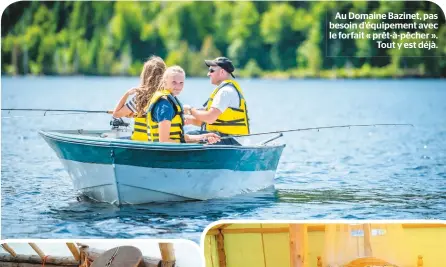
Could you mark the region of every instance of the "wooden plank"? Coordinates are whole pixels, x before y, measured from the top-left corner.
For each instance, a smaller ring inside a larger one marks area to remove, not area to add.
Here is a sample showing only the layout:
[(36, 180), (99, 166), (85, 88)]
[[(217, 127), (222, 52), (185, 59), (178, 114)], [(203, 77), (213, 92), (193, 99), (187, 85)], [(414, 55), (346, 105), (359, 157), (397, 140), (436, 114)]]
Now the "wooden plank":
[(217, 229), (224, 229), (232, 225), (233, 224), (223, 224)]
[(45, 253), (34, 243), (28, 243), (38, 255), (42, 260), (45, 258)]
[[(225, 224), (222, 228), (222, 234), (235, 234), (256, 233), (265, 234), (284, 233), (288, 233), (289, 229), (288, 227), (266, 228), (251, 228), (229, 229), (225, 229), (228, 225)], [(407, 229), (420, 228), (446, 228), (446, 224), (433, 224), (426, 223), (422, 224), (402, 224), (402, 227)], [(325, 225), (321, 224), (322, 225), (307, 225), (307, 232), (325, 232)], [(217, 229), (210, 229), (205, 235), (219, 235), (219, 230)], [(382, 226), (387, 224), (385, 223), (373, 223), (371, 227), (378, 226)]]
[[(42, 260), (39, 256), (35, 255), (20, 255), (12, 256), (8, 254), (4, 253), (0, 254), (0, 262), (4, 262), (21, 263), (38, 264), (42, 267)], [(78, 266), (78, 262), (74, 260), (71, 256), (69, 257), (64, 257), (50, 256), (46, 258), (46, 265), (53, 265), (74, 266)]]
[(211, 263), (212, 266), (210, 267), (214, 267), (213, 251), (212, 243), (212, 239), (216, 238), (213, 236), (211, 237), (209, 237), (209, 251)]
[(173, 245), (172, 243), (160, 243), (159, 246), (162, 258), (161, 265), (161, 267), (173, 267), (175, 264), (176, 259), (175, 256)]
[(224, 237), (222, 232), (225, 230), (221, 230), (219, 234), (216, 236), (217, 242), (217, 248), (219, 259), (219, 267), (226, 267), (226, 257), (224, 245)]
[[(289, 227), (279, 227), (277, 228), (251, 228), (229, 229), (222, 229), (222, 233), (225, 234), (237, 234), (254, 233), (267, 234), (284, 233), (288, 233), (289, 231)], [(307, 231), (310, 232), (322, 231), (323, 233), (325, 230), (325, 225), (314, 225), (310, 226), (307, 226)], [(218, 229), (211, 229), (205, 234), (208, 235), (218, 235), (219, 233)]]
[(73, 243), (66, 243), (67, 246), (71, 252), (75, 260), (79, 261), (80, 259), (80, 252), (77, 246)]
[(89, 247), (79, 243), (76, 243), (79, 249), (80, 260), (79, 261), (79, 267), (88, 267), (90, 262), (89, 263), (88, 256), (88, 251)]
[[(42, 263), (22, 263), (4, 262), (0, 262), (0, 267), (42, 267)], [(45, 264), (45, 267), (55, 267), (60, 266), (62, 265)], [(78, 265), (63, 265), (63, 267), (78, 267)]]
[(2, 246), (8, 253), (14, 257), (18, 256), (17, 255), (15, 251), (6, 243), (3, 243)]
[(290, 224), (289, 228), (289, 232), (290, 258), (290, 267), (307, 267), (307, 262), (306, 257), (308, 249), (308, 242), (307, 225), (303, 224)]
[(325, 230), (325, 225), (323, 224), (319, 225), (307, 225), (307, 232), (324, 232)]
[(309, 263), (308, 264), (309, 260), (307, 259), (308, 251), (308, 228), (306, 224), (303, 224), (301, 227), (302, 234), (301, 232), (300, 234), (303, 239), (302, 249), (302, 253), (303, 263), (302, 265), (303, 267), (307, 267)]
[(372, 251), (371, 240), (371, 225), (366, 223), (367, 224), (363, 224), (364, 240), (364, 253), (365, 257), (372, 257), (373, 253)]
[(216, 229), (213, 229), (209, 230), (206, 234), (206, 235), (210, 235), (214, 236), (218, 234), (219, 234), (219, 230)]
[(429, 224), (430, 223), (426, 223), (422, 224), (402, 224), (403, 229), (404, 228), (409, 228), (407, 229), (414, 228), (445, 228), (446, 226), (446, 224), (439, 224), (435, 223)]
[[(262, 232), (261, 234), (262, 249), (263, 255), (264, 267), (267, 267), (266, 258), (266, 254), (264, 242), (264, 235)], [(260, 224), (260, 226), (263, 230), (262, 225), (262, 224)]]
[(251, 233), (261, 233), (265, 234), (284, 233), (288, 233), (289, 229), (288, 227), (283, 227), (279, 228), (254, 228), (234, 229), (225, 229), (221, 230), (222, 234), (232, 234)]
[(289, 229), (289, 240), (290, 260), (290, 267), (297, 267), (298, 265), (297, 261), (298, 255), (297, 256), (298, 253), (296, 247), (296, 243), (300, 241), (298, 241), (297, 231), (296, 229), (297, 225), (294, 224), (290, 224)]

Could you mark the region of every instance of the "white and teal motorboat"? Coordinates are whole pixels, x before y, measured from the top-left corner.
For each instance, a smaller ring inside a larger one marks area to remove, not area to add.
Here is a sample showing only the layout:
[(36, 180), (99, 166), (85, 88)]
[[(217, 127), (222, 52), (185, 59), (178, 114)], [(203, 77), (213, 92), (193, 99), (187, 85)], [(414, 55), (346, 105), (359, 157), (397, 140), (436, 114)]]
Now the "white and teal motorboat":
[(83, 194), (95, 200), (119, 205), (126, 204), (138, 204), (154, 202), (200, 200), (229, 197), (236, 195), (260, 190), (272, 186), (280, 157), (285, 146), (284, 144), (263, 143), (256, 145), (239, 146), (219, 145), (155, 143), (135, 141), (116, 137), (116, 132), (110, 131), (71, 131), (41, 130), (40, 134), (55, 152), (68, 172), (74, 184), (74, 188)]

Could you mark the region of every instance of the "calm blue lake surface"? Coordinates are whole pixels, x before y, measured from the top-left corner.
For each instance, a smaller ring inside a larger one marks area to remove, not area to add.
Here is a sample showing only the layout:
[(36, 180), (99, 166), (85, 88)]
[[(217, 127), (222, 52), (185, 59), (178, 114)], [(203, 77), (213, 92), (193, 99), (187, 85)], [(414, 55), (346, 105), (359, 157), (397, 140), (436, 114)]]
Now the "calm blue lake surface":
[[(74, 191), (69, 177), (56, 155), (38, 134), (38, 129), (108, 129), (110, 116), (105, 114), (67, 115), (42, 116), (44, 113), (2, 112), (1, 135), (2, 238), (187, 238), (198, 242), (202, 231), (209, 223), (222, 219), (446, 219), (446, 82), (441, 80), (286, 80), (241, 80), (240, 84), (245, 91), (251, 120), (252, 132), (258, 132), (332, 125), (382, 123), (412, 123), (416, 127), (380, 127), (339, 129), (286, 133), (281, 140), (286, 146), (278, 168), (274, 190), (227, 199), (178, 203), (152, 204), (120, 207), (88, 201)], [(34, 77), (20, 78), (2, 77), (1, 108), (49, 108), (107, 110), (113, 108), (121, 95), (129, 88), (138, 84), (138, 78), (68, 77)], [(213, 88), (207, 79), (187, 79), (185, 88), (180, 98), (185, 104), (200, 105), (205, 101)]]

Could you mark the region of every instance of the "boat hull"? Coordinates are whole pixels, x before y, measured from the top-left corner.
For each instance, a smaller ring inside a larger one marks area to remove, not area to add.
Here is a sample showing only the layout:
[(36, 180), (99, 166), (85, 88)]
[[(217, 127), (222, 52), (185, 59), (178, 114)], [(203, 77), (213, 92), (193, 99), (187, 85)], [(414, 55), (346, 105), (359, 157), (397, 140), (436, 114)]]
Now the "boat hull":
[(284, 145), (276, 146), (243, 147), (231, 146), (208, 146), (188, 144), (163, 144), (101, 138), (84, 135), (79, 135), (62, 132), (49, 132), (41, 131), (40, 133), (57, 154), (72, 180), (75, 188), (85, 195), (98, 201), (118, 204), (139, 204), (153, 202), (204, 200), (214, 198), (230, 197), (239, 194), (256, 191), (273, 185), (275, 173)]

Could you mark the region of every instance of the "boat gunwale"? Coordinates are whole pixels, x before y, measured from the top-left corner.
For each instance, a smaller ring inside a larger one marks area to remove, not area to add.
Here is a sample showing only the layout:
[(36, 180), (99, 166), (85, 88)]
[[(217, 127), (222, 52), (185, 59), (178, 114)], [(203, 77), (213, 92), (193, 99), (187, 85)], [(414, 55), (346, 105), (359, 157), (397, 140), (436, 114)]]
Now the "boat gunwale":
[[(90, 145), (92, 146), (105, 147), (128, 148), (132, 149), (155, 150), (169, 151), (170, 150), (189, 150), (187, 151), (202, 150), (228, 149), (235, 150), (250, 150), (254, 149), (258, 150), (282, 148), (286, 146), (285, 144), (267, 145), (245, 146), (223, 145), (208, 145), (198, 144), (154, 143), (124, 139), (108, 139), (99, 137), (82, 135), (76, 135), (75, 130), (39, 130), (39, 134), (50, 139), (69, 143)], [(99, 133), (102, 131), (89, 131), (81, 130), (85, 133)], [(65, 132), (74, 132), (72, 133), (63, 133)], [(107, 132), (106, 130), (101, 132)]]

